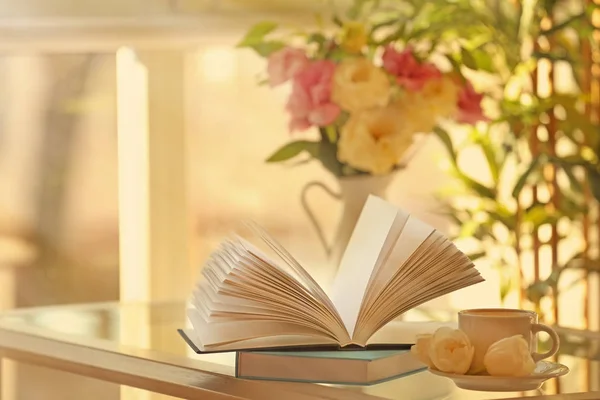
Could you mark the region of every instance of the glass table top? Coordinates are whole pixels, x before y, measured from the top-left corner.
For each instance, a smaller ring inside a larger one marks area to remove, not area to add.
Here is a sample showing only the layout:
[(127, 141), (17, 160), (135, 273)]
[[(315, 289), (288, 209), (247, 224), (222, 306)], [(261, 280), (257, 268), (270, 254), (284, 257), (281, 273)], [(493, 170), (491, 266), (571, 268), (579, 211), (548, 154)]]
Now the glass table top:
[[(172, 363), (184, 363), (189, 360), (201, 361), (201, 367), (204, 371), (234, 376), (235, 353), (196, 355), (178, 335), (177, 329), (188, 327), (184, 303), (127, 304), (111, 303), (93, 304), (38, 308), (12, 311), (0, 314), (0, 328), (21, 331), (66, 342), (78, 343), (90, 347), (112, 346), (112, 351), (121, 351), (130, 355), (137, 350), (144, 350), (142, 357), (157, 361)], [(417, 399), (421, 400), (446, 399), (499, 399), (561, 393), (574, 393), (600, 390), (600, 333), (582, 332), (565, 329), (560, 331), (561, 339), (561, 350), (555, 360), (568, 366), (572, 371), (566, 376), (546, 382), (540, 391), (507, 393), (495, 393), (468, 391), (456, 388), (451, 381), (425, 371), (372, 386), (337, 386), (353, 392), (359, 392), (387, 399)], [(448, 312), (432, 312), (416, 309), (406, 315), (405, 320), (452, 320), (452, 314)]]

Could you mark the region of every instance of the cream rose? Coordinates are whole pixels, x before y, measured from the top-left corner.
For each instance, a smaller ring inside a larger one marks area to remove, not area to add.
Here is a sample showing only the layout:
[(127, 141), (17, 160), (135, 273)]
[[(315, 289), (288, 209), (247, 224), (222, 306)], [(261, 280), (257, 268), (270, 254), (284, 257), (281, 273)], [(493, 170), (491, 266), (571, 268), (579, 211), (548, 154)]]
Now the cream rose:
[(390, 97), (390, 82), (385, 72), (381, 69), (372, 64), (372, 62), (365, 58), (354, 58), (343, 61), (336, 69), (333, 80), (332, 97), (333, 101), (343, 109), (349, 112), (355, 112), (361, 110), (377, 107), (381, 107), (387, 105)]
[(530, 375), (535, 369), (536, 365), (530, 353), (529, 347), (527, 342), (522, 335), (517, 335), (502, 339), (492, 344), (488, 349), (484, 357), (484, 365), (488, 373), (493, 376), (517, 376), (517, 377)]
[(439, 370), (443, 372), (458, 374), (466, 374), (470, 367), (474, 353), (474, 348), (466, 334), (460, 330), (446, 327), (441, 327), (433, 335), (430, 342), (429, 356), (434, 366)]
[(353, 113), (341, 130), (338, 145), (338, 159), (359, 170), (369, 172), (376, 175), (386, 174), (392, 170), (394, 166), (398, 164), (402, 156), (412, 144), (413, 132), (406, 132), (402, 121), (399, 117), (397, 110), (391, 107), (386, 107), (367, 110)]
[(429, 350), (432, 336), (433, 335), (429, 334), (416, 335), (416, 343), (411, 348), (411, 353), (424, 364), (430, 367), (434, 367), (434, 366), (429, 356)]

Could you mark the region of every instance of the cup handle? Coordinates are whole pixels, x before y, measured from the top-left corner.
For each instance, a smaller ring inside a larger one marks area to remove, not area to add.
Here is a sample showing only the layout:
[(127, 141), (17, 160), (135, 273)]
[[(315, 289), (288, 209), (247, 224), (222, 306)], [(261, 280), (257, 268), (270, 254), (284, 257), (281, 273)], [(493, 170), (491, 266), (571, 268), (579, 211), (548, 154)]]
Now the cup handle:
[(544, 353), (540, 353), (534, 352), (532, 355), (533, 360), (536, 362), (550, 357), (557, 353), (560, 345), (560, 340), (557, 333), (550, 327), (546, 325), (542, 324), (532, 324), (531, 332), (535, 335), (540, 332), (544, 332), (548, 333), (552, 340), (552, 348), (548, 352)]
[(308, 203), (307, 195), (310, 189), (316, 187), (320, 188), (326, 193), (335, 199), (341, 199), (341, 194), (336, 193), (323, 183), (316, 181), (311, 181), (306, 184), (303, 188), (301, 194), (301, 203), (304, 210), (314, 228), (317, 233), (319, 239), (326, 253), (328, 258), (331, 254), (332, 250), (332, 246), (326, 240), (324, 232), (320, 224)]

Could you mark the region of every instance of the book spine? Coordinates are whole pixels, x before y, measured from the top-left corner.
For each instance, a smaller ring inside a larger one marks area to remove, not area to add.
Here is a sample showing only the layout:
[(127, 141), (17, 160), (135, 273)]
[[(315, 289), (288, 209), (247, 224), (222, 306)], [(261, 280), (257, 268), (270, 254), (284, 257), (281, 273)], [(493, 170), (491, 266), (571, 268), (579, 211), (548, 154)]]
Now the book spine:
[(240, 378), (241, 364), (242, 361), (241, 352), (236, 352), (235, 369), (235, 376), (236, 378)]

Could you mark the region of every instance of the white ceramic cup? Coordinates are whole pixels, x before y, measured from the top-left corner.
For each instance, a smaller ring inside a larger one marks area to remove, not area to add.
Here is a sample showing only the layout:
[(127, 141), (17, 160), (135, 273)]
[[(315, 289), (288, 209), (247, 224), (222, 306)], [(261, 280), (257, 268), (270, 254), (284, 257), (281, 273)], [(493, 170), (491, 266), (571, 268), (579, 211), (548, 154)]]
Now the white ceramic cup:
[[(538, 361), (552, 356), (558, 351), (560, 343), (557, 333), (548, 326), (538, 323), (538, 316), (535, 312), (516, 309), (472, 309), (460, 311), (458, 315), (459, 327), (469, 338), (475, 350), (472, 364), (469, 373), (479, 373), (484, 371), (483, 359), (490, 345), (501, 339), (517, 335), (522, 335), (528, 343), (534, 361)], [(535, 335), (539, 332), (545, 332), (549, 334), (552, 340), (552, 348), (547, 352), (541, 354), (537, 352), (537, 339)]]

